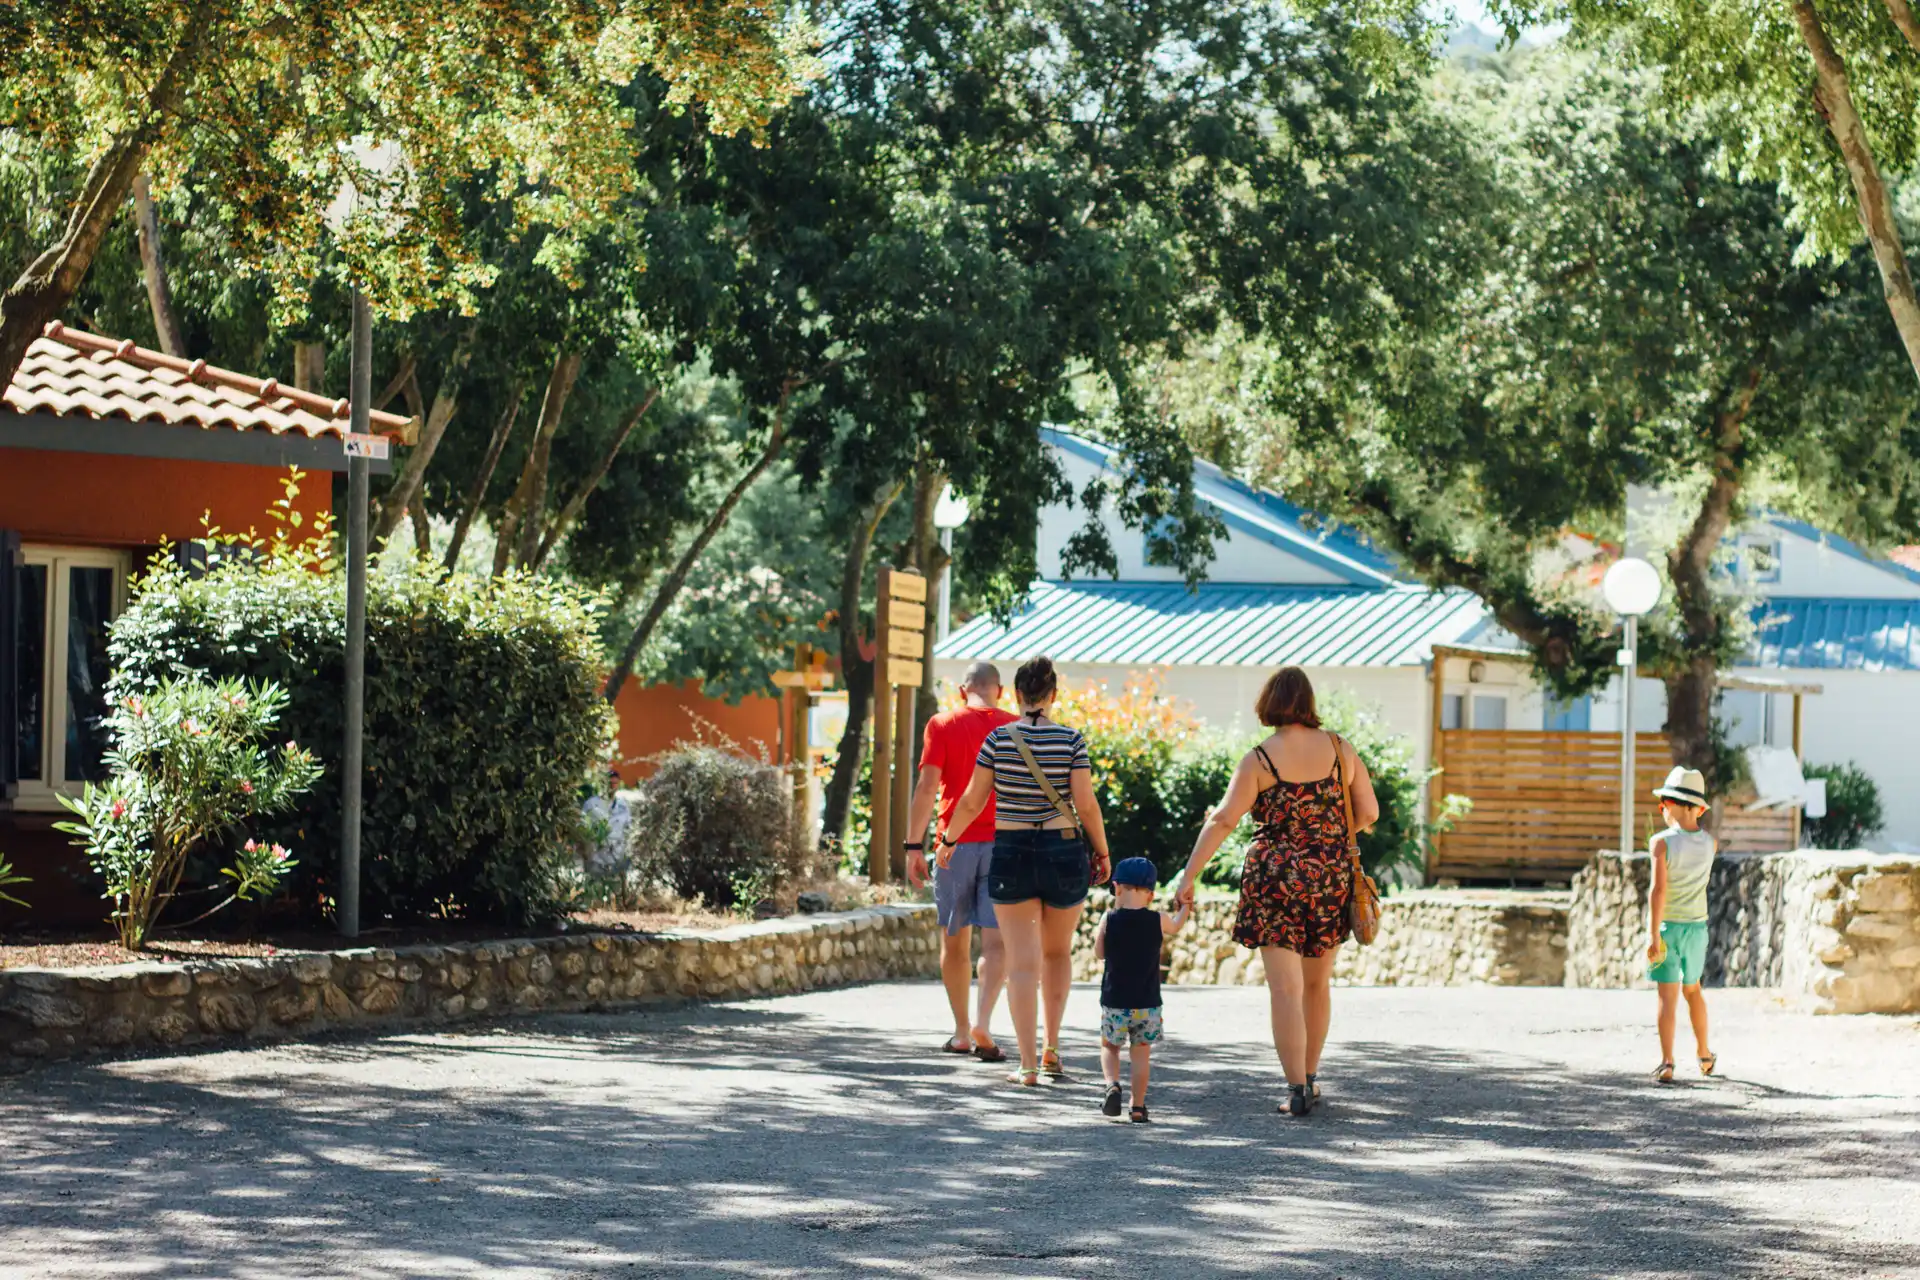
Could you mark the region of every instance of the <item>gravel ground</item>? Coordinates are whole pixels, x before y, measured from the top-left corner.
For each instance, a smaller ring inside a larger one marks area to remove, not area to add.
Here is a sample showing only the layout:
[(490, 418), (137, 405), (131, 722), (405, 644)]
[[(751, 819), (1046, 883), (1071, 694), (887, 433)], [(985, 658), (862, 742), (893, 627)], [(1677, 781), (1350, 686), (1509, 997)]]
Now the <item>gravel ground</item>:
[(938, 1055), (945, 1004), (933, 984), (895, 984), (728, 1005), (534, 1020), (474, 1030), (49, 1068), (0, 1082), (0, 1274), (6, 1277), (881, 1276), (1689, 1277), (1693, 1276), (1920, 1277), (1920, 1020), (1803, 1017), (1761, 991), (1711, 992), (1726, 1079), (1653, 1086), (1650, 994), (1481, 988), (1339, 990), (1323, 1108), (1305, 1122), (1280, 1116), (1262, 989), (1171, 989), (1148, 1127), (1109, 1124), (1096, 1113), (1095, 991), (1075, 990), (1065, 1054), (1079, 1079), (1032, 1092), (1001, 1084), (995, 1069)]

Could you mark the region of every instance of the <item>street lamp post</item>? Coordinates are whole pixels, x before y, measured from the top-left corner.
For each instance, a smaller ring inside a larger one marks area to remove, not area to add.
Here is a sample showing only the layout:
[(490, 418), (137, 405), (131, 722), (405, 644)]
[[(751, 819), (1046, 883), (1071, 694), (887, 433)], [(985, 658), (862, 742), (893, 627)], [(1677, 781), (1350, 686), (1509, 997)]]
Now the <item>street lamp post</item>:
[(953, 532), (970, 517), (970, 506), (964, 498), (956, 494), (949, 483), (943, 490), (935, 506), (932, 522), (939, 531), (943, 560), (938, 587), (935, 638), (936, 644), (946, 639), (950, 629), (950, 593)]
[(1635, 804), (1636, 744), (1634, 718), (1634, 689), (1637, 667), (1637, 630), (1639, 619), (1657, 606), (1663, 588), (1656, 568), (1644, 559), (1625, 557), (1613, 564), (1606, 572), (1601, 589), (1608, 604), (1623, 619), (1623, 644), (1616, 657), (1622, 675), (1620, 848), (1624, 857), (1634, 850), (1633, 823)]

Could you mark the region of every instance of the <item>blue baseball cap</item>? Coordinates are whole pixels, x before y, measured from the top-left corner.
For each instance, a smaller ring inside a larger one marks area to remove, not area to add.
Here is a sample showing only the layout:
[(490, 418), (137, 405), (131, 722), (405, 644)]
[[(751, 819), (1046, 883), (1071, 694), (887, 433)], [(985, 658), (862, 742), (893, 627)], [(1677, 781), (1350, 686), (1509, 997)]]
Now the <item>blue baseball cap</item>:
[(1121, 860), (1113, 869), (1111, 879), (1113, 884), (1148, 889), (1155, 888), (1157, 884), (1157, 871), (1150, 859), (1135, 856)]

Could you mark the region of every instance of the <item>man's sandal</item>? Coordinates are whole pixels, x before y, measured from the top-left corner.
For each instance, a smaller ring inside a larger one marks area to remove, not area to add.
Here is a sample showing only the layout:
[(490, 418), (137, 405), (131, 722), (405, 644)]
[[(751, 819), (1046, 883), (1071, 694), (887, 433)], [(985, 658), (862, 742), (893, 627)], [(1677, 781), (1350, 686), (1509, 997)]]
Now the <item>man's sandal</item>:
[(1708, 1054), (1699, 1056), (1698, 1061), (1702, 1076), (1711, 1078), (1715, 1075), (1717, 1067), (1717, 1054)]
[(1674, 1064), (1670, 1061), (1666, 1061), (1659, 1064), (1654, 1073), (1655, 1082), (1663, 1084), (1670, 1084), (1674, 1082)]
[(1062, 1064), (1057, 1046), (1049, 1045), (1044, 1048), (1041, 1058), (1040, 1071), (1054, 1080), (1064, 1079), (1067, 1074)]
[(1009, 1073), (1006, 1077), (1007, 1082), (1029, 1088), (1038, 1087), (1040, 1072), (1036, 1069), (1026, 1069), (1022, 1068)]
[(974, 1048), (971, 1042), (962, 1037), (956, 1036), (948, 1039), (943, 1043), (941, 1052), (949, 1054), (960, 1055), (967, 1055), (974, 1052)]
[(996, 1042), (985, 1045), (974, 1044), (970, 1052), (982, 1063), (994, 1064), (1003, 1062), (1007, 1060), (1007, 1054)]

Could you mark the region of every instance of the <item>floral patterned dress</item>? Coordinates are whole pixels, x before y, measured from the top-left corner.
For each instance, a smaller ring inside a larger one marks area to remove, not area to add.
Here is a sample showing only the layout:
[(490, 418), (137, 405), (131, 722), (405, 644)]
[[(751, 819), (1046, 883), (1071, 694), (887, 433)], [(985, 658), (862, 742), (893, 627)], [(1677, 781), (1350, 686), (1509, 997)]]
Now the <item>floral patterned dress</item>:
[(1257, 828), (1243, 868), (1240, 901), (1233, 932), (1234, 941), (1251, 948), (1278, 946), (1307, 958), (1323, 956), (1348, 938), (1350, 931), (1347, 915), (1352, 879), (1340, 770), (1313, 782), (1282, 781), (1263, 750), (1256, 748), (1277, 780), (1258, 794), (1251, 809)]

